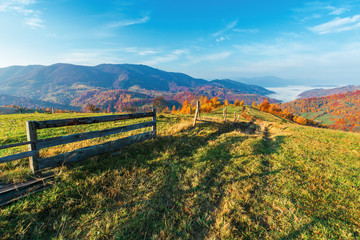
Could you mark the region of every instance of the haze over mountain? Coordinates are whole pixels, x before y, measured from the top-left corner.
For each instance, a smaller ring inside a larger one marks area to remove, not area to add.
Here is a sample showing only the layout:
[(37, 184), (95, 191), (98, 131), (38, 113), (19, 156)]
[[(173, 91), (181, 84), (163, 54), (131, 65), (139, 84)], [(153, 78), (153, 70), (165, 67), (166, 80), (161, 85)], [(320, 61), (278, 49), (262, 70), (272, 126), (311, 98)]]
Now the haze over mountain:
[(237, 80), (237, 81), (249, 84), (258, 85), (264, 87), (283, 87), (291, 85), (297, 85), (301, 84), (299, 82), (287, 80), (273, 76), (264, 76), (266, 77), (260, 77), (248, 78), (244, 77), (235, 79)]

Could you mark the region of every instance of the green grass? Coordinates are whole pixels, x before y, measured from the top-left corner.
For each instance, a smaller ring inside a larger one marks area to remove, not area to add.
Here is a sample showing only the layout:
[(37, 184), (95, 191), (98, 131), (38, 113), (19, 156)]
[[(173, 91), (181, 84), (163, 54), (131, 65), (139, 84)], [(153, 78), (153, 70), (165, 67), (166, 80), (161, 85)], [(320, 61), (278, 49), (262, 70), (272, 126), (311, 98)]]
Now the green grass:
[(311, 112), (303, 113), (299, 116), (301, 116), (308, 119), (314, 119), (315, 121), (325, 125), (330, 125), (335, 123), (335, 120), (333, 119), (340, 118), (339, 116), (334, 116), (330, 113), (326, 113), (325, 111), (321, 111), (319, 112), (313, 113)]
[(200, 124), (195, 128), (191, 128), (191, 119), (182, 116), (164, 115), (159, 118), (159, 137), (124, 149), (117, 155), (107, 154), (87, 160), (72, 167), (62, 167), (56, 173), (56, 185), (42, 192), (25, 198), (13, 204), (0, 209), (0, 236), (6, 239), (161, 239), (360, 239), (360, 179), (360, 135), (352, 133), (307, 127), (285, 122), (274, 116), (249, 108), (249, 112), (258, 118), (259, 131), (253, 134), (247, 134), (231, 123), (215, 124)]

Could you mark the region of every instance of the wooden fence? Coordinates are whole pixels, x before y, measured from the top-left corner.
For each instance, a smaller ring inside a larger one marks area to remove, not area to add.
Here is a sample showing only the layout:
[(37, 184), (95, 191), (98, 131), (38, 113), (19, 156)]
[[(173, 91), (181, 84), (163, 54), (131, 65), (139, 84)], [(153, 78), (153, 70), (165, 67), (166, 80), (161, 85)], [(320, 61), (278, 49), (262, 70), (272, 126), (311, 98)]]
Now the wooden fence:
[[(225, 123), (227, 120), (227, 106), (224, 107), (223, 112), (223, 120), (218, 120), (218, 121), (214, 119), (215, 118), (201, 117), (200, 114), (200, 101), (197, 101), (196, 104), (196, 108), (193, 123), (193, 125), (195, 128), (197, 121), (208, 122), (216, 122), (220, 121), (220, 122), (224, 121)], [(236, 112), (234, 112), (234, 122), (238, 121), (239, 123), (240, 115), (241, 114), (236, 114)], [(244, 113), (244, 110), (241, 111)]]
[[(28, 145), (28, 151), (0, 158), (0, 163), (3, 163), (29, 157), (29, 164), (33, 173), (45, 168), (55, 167), (67, 163), (76, 162), (98, 155), (109, 152), (112, 152), (129, 145), (156, 137), (156, 108), (151, 112), (129, 114), (79, 118), (39, 121), (26, 121), (27, 142), (13, 144), (0, 146), (0, 150), (24, 145)], [(37, 139), (37, 130), (42, 129), (78, 125), (106, 122), (132, 119), (145, 118), (147, 117), (152, 117), (152, 121), (102, 130), (57, 137), (44, 139)], [(101, 137), (143, 128), (147, 127), (152, 127), (152, 131), (147, 132), (127, 137), (97, 145), (82, 148), (69, 152), (46, 158), (39, 158), (39, 150), (50, 147)]]

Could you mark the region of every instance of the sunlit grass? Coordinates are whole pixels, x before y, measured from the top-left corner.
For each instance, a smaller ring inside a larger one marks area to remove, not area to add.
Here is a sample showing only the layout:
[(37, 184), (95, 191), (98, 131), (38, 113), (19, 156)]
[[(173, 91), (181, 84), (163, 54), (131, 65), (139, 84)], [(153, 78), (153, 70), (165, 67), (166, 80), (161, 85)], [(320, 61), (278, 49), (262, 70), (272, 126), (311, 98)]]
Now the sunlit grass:
[[(84, 161), (73, 167), (61, 167), (56, 173), (56, 184), (44, 192), (30, 196), (0, 210), (0, 230), (5, 238), (28, 239), (104, 239), (108, 238), (115, 239), (356, 239), (360, 237), (360, 179), (360, 134), (308, 127), (289, 123), (271, 115), (249, 108), (249, 113), (256, 117), (261, 130), (251, 134), (242, 131), (231, 123), (199, 124), (196, 128), (191, 127), (191, 116), (171, 115), (158, 116), (160, 137), (125, 148), (115, 155), (107, 154)], [(220, 108), (216, 114), (223, 114)]]

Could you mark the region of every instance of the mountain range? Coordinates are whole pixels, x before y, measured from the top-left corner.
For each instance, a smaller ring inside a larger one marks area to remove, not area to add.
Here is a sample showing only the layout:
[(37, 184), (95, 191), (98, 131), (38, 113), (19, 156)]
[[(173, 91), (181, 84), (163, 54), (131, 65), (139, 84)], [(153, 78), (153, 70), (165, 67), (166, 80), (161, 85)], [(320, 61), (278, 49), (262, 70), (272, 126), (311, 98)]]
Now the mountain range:
[(265, 97), (258, 97), (274, 93), (264, 88), (254, 85), (250, 85), (228, 79), (208, 81), (204, 79), (197, 79), (182, 73), (178, 73), (168, 72), (142, 65), (124, 64), (102, 64), (95, 66), (83, 66), (59, 63), (48, 66), (37, 65), (21, 66), (13, 66), (4, 68), (0, 68), (0, 93), (18, 97), (24, 97), (29, 99), (60, 104), (64, 106), (76, 105), (79, 99), (84, 94), (89, 96), (88, 92), (94, 90), (102, 92), (110, 91), (119, 89), (148, 95), (146, 98), (152, 98), (159, 95), (164, 96), (170, 99), (177, 94), (187, 92), (197, 95), (205, 94), (211, 97), (220, 94), (225, 98), (239, 98), (240, 96), (255, 95), (260, 101)]
[(315, 89), (306, 91), (298, 95), (299, 98), (303, 98), (320, 97), (330, 96), (331, 95), (344, 93), (351, 92), (358, 90), (360, 90), (360, 86), (348, 85), (349, 86), (337, 87), (338, 88), (325, 89), (319, 88), (321, 89)]

